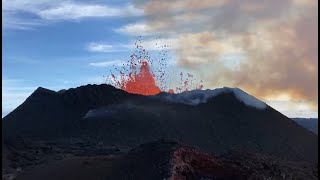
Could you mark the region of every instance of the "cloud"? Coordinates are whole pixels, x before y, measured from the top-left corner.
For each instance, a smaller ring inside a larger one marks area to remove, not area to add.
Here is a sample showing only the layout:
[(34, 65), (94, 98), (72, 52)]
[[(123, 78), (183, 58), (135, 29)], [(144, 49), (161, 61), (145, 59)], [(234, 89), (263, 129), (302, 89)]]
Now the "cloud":
[(167, 24), (163, 24), (162, 22), (155, 22), (150, 25), (150, 21), (149, 23), (143, 22), (138, 22), (134, 23), (128, 24), (116, 29), (114, 29), (115, 32), (131, 36), (157, 36), (161, 34), (162, 34), (162, 30), (163, 30), (167, 31), (164, 33), (167, 35), (172, 35), (175, 33), (171, 31), (167, 29), (166, 30)]
[(124, 45), (113, 45), (109, 44), (101, 43), (92, 42), (87, 45), (86, 49), (91, 52), (101, 52), (99, 53), (113, 52), (126, 51), (127, 49), (128, 48)]
[(106, 44), (91, 43), (87, 46), (87, 50), (93, 52), (110, 52), (117, 51), (114, 48), (114, 46), (107, 44)]
[(85, 3), (77, 1), (72, 1), (54, 0), (56, 1), (42, 0), (35, 1), (29, 0), (2, 0), (2, 4), (3, 26), (4, 29), (10, 29), (29, 30), (42, 25), (46, 25), (52, 22), (61, 21), (78, 21), (85, 18), (123, 17), (134, 16), (142, 16), (144, 12), (140, 9), (136, 8), (131, 4), (125, 4), (121, 6), (113, 6), (105, 4), (99, 3)]
[(113, 61), (109, 61), (99, 62), (89, 63), (90, 66), (97, 67), (103, 67), (118, 66), (122, 66), (122, 64), (120, 60), (115, 60)]
[(135, 23), (133, 24), (129, 24), (124, 26), (120, 28), (115, 29), (114, 31), (119, 33), (134, 36), (145, 36), (155, 34), (154, 30), (151, 27), (144, 23)]
[(204, 0), (200, 1), (192, 0), (177, 0), (173, 1), (167, 0), (133, 0), (134, 4), (138, 7), (140, 8), (144, 8), (146, 14), (151, 15), (155, 14), (160, 15), (164, 15), (169, 13), (170, 15), (183, 12), (185, 11), (196, 10), (208, 9), (209, 8), (218, 7), (228, 2), (228, 0), (214, 0), (216, 1), (210, 0)]
[(43, 19), (52, 20), (76, 20), (84, 18), (95, 17), (110, 17), (133, 16), (140, 16), (144, 13), (143, 12), (129, 4), (123, 7), (113, 7), (105, 5), (91, 4), (68, 3), (62, 3), (54, 7), (42, 10), (36, 13)]
[(144, 8), (144, 11), (147, 17), (146, 18), (149, 25), (160, 24), (165, 24), (167, 28), (180, 33), (183, 32), (200, 32), (204, 30), (211, 30), (229, 32), (242, 31), (250, 27), (251, 23), (258, 19), (263, 19), (278, 18), (284, 14), (288, 7), (290, 7), (290, 0), (284, 0), (280, 1), (274, 0), (264, 1), (256, 0), (244, 1), (222, 0), (205, 0), (201, 1), (193, 0), (179, 0), (173, 1), (163, 0), (135, 0), (135, 5), (140, 8)]
[[(95, 42), (90, 42), (86, 47), (87, 50), (91, 52), (105, 53), (112, 52), (119, 52), (128, 51), (132, 52), (136, 47), (137, 49), (137, 43), (135, 42), (130, 42), (126, 44), (114, 44)], [(171, 50), (177, 48), (177, 39), (173, 38), (159, 38), (155, 39), (151, 38), (150, 39), (146, 39), (139, 42), (138, 41), (138, 45), (143, 47), (143, 48), (148, 51), (152, 51)]]
[(318, 113), (311, 109), (309, 102), (304, 101), (286, 100), (268, 100), (264, 102), (268, 103), (267, 104), (288, 117), (292, 118), (296, 117), (305, 118), (307, 117), (318, 118)]
[[(259, 98), (264, 99), (286, 93), (292, 100), (303, 100), (308, 102), (313, 111), (317, 111), (318, 85), (318, 27), (317, 23), (318, 1), (308, 0), (277, 0), (263, 1), (257, 0), (243, 1), (221, 0), (216, 1), (210, 0), (199, 1), (195, 0), (178, 0), (174, 1), (164, 0), (135, 0), (134, 5), (139, 8), (144, 8), (146, 16), (145, 23), (151, 30), (156, 29), (159, 33), (173, 32), (174, 34), (171, 38), (175, 39), (175, 49), (178, 65), (191, 71), (202, 78), (206, 87), (219, 87), (224, 86), (239, 87), (252, 93)], [(156, 24), (162, 24), (161, 29), (157, 28)]]
[[(142, 47), (148, 51), (155, 51), (168, 50), (172, 50), (177, 48), (177, 39), (175, 38), (158, 38), (152, 39), (154, 38), (147, 38), (149, 39), (142, 40), (140, 44), (138, 45), (144, 46)], [(134, 49), (136, 45), (132, 42), (125, 46), (128, 47), (130, 49)]]
[(42, 20), (32, 19), (26, 20), (26, 19), (15, 15), (14, 13), (2, 12), (3, 18), (3, 28), (8, 29), (26, 30), (33, 30), (35, 26), (36, 27), (45, 24), (45, 22), (40, 21)]
[(49, 0), (40, 0), (36, 1), (28, 0), (2, 0), (2, 3), (3, 29), (8, 29), (27, 30), (31, 30), (35, 28), (36, 27), (47, 24), (48, 23), (39, 17), (38, 17), (37, 13), (42, 10), (63, 2), (62, 0), (51, 1)]

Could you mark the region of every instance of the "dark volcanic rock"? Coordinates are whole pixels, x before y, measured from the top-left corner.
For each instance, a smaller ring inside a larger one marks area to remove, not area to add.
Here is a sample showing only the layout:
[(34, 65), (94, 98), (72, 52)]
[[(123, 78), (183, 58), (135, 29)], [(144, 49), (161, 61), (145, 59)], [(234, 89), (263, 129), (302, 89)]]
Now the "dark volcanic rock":
[[(111, 146), (120, 149), (130, 149), (144, 143), (154, 141), (161, 138), (167, 138), (199, 149), (204, 152), (219, 154), (225, 153), (230, 150), (239, 150), (257, 152), (274, 156), (280, 159), (288, 160), (317, 162), (318, 156), (318, 136), (302, 127), (269, 106), (265, 109), (258, 109), (248, 106), (238, 99), (233, 93), (225, 92), (213, 97), (198, 105), (190, 105), (166, 101), (163, 97), (168, 95), (164, 93), (154, 96), (146, 96), (130, 94), (109, 85), (89, 85), (67, 90), (59, 93), (39, 87), (28, 99), (2, 120), (3, 130), (3, 147), (9, 154), (14, 151), (21, 153), (34, 149), (33, 153), (39, 150), (45, 158), (48, 154), (99, 155), (107, 154)], [(18, 167), (35, 160), (31, 155), (19, 156), (21, 160), (13, 160)], [(43, 142), (43, 147), (39, 148), (39, 142)], [(107, 147), (102, 148), (101, 144)]]
[(2, 119), (4, 141), (19, 136), (21, 136), (36, 139), (43, 139), (41, 140), (53, 139), (77, 137), (79, 134), (78, 121), (86, 114), (89, 109), (114, 103), (132, 95), (108, 85), (87, 85), (65, 91), (64, 93), (59, 93), (46, 89), (40, 87), (26, 99), (26, 101)]
[(252, 151), (268, 153), (287, 159), (317, 161), (317, 136), (301, 127), (288, 118), (276, 111), (270, 107), (264, 110), (259, 110), (252, 108), (246, 106), (240, 102), (231, 94), (222, 94), (211, 99), (206, 103), (195, 106), (191, 106), (183, 104), (177, 104), (146, 98), (129, 99), (123, 102), (104, 107), (96, 116), (89, 116), (83, 119), (81, 126), (84, 130), (86, 134), (92, 135), (93, 139), (106, 140), (111, 143), (118, 145), (126, 145), (132, 147), (142, 143), (155, 140), (161, 138), (168, 138), (197, 147), (208, 152), (218, 153), (222, 153), (232, 149), (241, 149), (245, 148)]
[(234, 152), (221, 156), (215, 156), (198, 150), (191, 147), (179, 144), (174, 142), (162, 140), (145, 144), (133, 149), (128, 154), (117, 156), (98, 156), (69, 158), (42, 166), (39, 166), (18, 176), (17, 180), (32, 180), (37, 179), (56, 180), (75, 179), (79, 180), (86, 179), (115, 179), (119, 180), (123, 179), (142, 180), (161, 180), (165, 179), (180, 180), (202, 180), (206, 179), (237, 180), (247, 179), (256, 180), (273, 179), (277, 180), (284, 179), (317, 179), (318, 173), (315, 167), (301, 165), (296, 163), (293, 165), (286, 161), (282, 161), (270, 156), (265, 156), (258, 154), (240, 154)]

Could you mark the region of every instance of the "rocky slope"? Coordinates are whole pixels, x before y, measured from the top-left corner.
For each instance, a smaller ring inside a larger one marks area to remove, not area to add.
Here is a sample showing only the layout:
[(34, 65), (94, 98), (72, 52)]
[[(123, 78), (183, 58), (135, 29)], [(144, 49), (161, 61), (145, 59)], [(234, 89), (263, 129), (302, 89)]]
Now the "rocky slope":
[(108, 85), (88, 85), (57, 92), (39, 87), (25, 102), (2, 120), (3, 132), (3, 161), (6, 165), (3, 174), (20, 173), (40, 164), (45, 164), (55, 159), (63, 159), (67, 156), (104, 156), (121, 152), (125, 153), (129, 150), (144, 143), (154, 141), (165, 137), (195, 148), (205, 153), (213, 153), (218, 156), (232, 150), (244, 152), (260, 153), (280, 160), (312, 163), (317, 163), (318, 155), (318, 136), (302, 127), (277, 111), (238, 89), (226, 88), (210, 91), (191, 92), (179, 95), (171, 95), (164, 93), (153, 96), (146, 96), (130, 94)]
[(294, 163), (287, 161), (282, 161), (270, 156), (261, 155), (236, 152), (229, 153), (221, 156), (215, 156), (211, 154), (205, 153), (191, 147), (179, 144), (175, 142), (161, 140), (141, 145), (125, 154), (121, 154), (116, 156), (83, 156), (71, 157), (49, 163), (43, 166), (38, 166), (29, 171), (20, 174), (16, 180), (27, 180), (42, 179), (53, 180), (58, 179), (62, 180), (69, 179), (75, 179), (79, 180), (90, 179), (117, 179), (161, 180), (165, 179), (180, 180), (186, 179), (193, 180), (215, 179), (228, 180), (242, 180), (249, 179), (253, 180), (274, 179), (317, 179), (318, 175), (317, 167)]

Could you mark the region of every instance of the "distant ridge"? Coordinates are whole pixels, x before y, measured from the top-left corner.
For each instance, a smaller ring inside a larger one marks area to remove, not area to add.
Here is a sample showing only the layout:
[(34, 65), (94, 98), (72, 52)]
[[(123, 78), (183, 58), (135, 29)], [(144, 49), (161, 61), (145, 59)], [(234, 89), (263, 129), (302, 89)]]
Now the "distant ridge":
[(318, 118), (290, 118), (292, 119), (300, 125), (305, 128), (309, 130), (318, 135)]

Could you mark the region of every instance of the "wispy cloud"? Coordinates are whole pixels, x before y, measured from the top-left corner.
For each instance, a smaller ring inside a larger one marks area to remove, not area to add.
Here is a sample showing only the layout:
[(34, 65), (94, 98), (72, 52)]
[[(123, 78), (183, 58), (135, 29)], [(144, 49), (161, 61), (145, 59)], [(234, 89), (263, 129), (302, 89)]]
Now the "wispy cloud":
[(103, 67), (118, 66), (122, 66), (122, 64), (120, 60), (115, 60), (113, 61), (109, 61), (97, 62), (89, 63), (90, 66), (97, 67)]
[[(143, 45), (143, 48), (149, 51), (153, 51), (170, 50), (177, 49), (179, 46), (177, 39), (178, 38), (160, 38), (156, 39), (150, 38), (152, 39), (147, 39), (142, 41), (141, 44), (142, 47)], [(134, 48), (134, 43), (132, 43), (127, 47)]]
[[(103, 53), (114, 52), (129, 51), (133, 51), (137, 46), (136, 42), (130, 42), (127, 44), (111, 44), (107, 43), (91, 42), (86, 47), (86, 49), (90, 52), (96, 52)], [(149, 51), (173, 50), (178, 48), (178, 39), (174, 38), (163, 38), (155, 39), (151, 38), (149, 39), (144, 40), (138, 45), (144, 47), (142, 48)]]
[(129, 4), (123, 7), (112, 7), (107, 5), (93, 4), (87, 4), (67, 3), (62, 3), (54, 7), (42, 10), (37, 13), (42, 19), (53, 20), (76, 20), (84, 18), (95, 17), (112, 17), (133, 16), (140, 16), (144, 13), (140, 10), (135, 8), (131, 5)]
[(115, 31), (115, 32), (127, 35), (134, 36), (143, 36), (152, 35), (156, 34), (156, 33), (153, 28), (148, 25), (144, 23), (134, 23), (132, 24), (128, 24), (122, 27), (113, 30)]
[[(167, 28), (169, 24), (157, 21), (151, 24), (149, 23), (151, 22), (142, 22), (144, 21), (141, 22), (131, 23), (118, 28), (114, 29), (115, 32), (126, 35), (131, 36), (157, 36), (162, 34), (171, 35), (175, 35), (175, 32)], [(163, 32), (164, 30), (165, 32), (165, 33)]]
[(49, 0), (40, 0), (36, 1), (28, 0), (2, 0), (2, 8), (3, 24), (2, 28), (5, 29), (30, 30), (41, 25), (43, 25), (47, 23), (37, 15), (37, 13), (46, 8), (52, 7), (53, 6), (62, 2), (62, 0), (51, 1)]
[(46, 23), (39, 19), (37, 19), (31, 18), (27, 20), (24, 18), (19, 16), (14, 13), (2, 12), (3, 18), (2, 17), (3, 23), (3, 28), (8, 29), (26, 30), (33, 30), (34, 28), (35, 27), (46, 24)]
[(76, 20), (78, 21), (84, 18), (91, 18), (114, 17), (143, 16), (143, 10), (135, 8), (132, 4), (125, 4), (122, 6), (113, 6), (106, 4), (88, 3), (84, 3), (76, 1), (72, 1), (54, 0), (56, 1), (42, 0), (35, 1), (27, 0), (2, 0), (2, 4), (3, 26), (4, 29), (18, 29), (22, 30), (33, 29), (33, 28), (41, 25), (45, 25), (53, 21), (61, 21)]
[(99, 53), (113, 52), (126, 51), (128, 49), (127, 46), (123, 45), (115, 45), (103, 43), (92, 42), (87, 45), (86, 49), (91, 52), (101, 52)]

